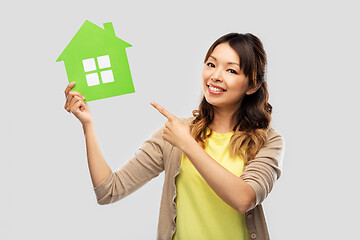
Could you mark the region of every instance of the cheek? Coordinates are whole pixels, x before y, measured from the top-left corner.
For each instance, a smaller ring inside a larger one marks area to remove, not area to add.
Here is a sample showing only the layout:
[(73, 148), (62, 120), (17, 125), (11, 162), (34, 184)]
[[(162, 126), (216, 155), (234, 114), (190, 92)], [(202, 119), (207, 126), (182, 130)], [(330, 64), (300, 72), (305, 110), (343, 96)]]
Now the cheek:
[(238, 98), (239, 96), (241, 97), (245, 95), (247, 90), (248, 90), (248, 86), (246, 81), (240, 81), (237, 79), (236, 81), (234, 78), (234, 81), (228, 81), (227, 84), (228, 88), (232, 90), (232, 94), (233, 92)]
[(209, 79), (210, 78), (211, 72), (209, 70), (205, 69), (203, 69), (202, 74), (202, 79), (205, 81)]
[(241, 82), (235, 81), (231, 82), (232, 89), (233, 88), (239, 90), (241, 90), (245, 88), (245, 84)]
[(234, 88), (240, 90), (246, 90), (248, 87), (248, 82), (247, 78), (243, 77), (231, 77), (233, 78), (229, 78), (229, 84)]

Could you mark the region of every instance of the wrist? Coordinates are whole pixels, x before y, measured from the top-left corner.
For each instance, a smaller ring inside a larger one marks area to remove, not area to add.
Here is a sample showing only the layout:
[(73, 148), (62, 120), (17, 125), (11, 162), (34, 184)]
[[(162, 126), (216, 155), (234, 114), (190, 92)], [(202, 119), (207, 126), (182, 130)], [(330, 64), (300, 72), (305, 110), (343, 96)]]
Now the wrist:
[(192, 149), (197, 146), (199, 146), (196, 140), (191, 136), (188, 140), (184, 142), (182, 146), (180, 148), (185, 154), (189, 152)]
[(93, 122), (91, 121), (86, 122), (82, 123), (83, 130), (85, 131), (87, 129), (95, 127), (94, 126)]

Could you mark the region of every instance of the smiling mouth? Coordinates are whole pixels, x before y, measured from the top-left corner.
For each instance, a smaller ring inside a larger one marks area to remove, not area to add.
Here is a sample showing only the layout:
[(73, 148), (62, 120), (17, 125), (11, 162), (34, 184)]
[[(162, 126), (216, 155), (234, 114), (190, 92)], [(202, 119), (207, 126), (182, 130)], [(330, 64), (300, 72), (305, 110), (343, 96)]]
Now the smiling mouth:
[(225, 92), (226, 90), (212, 86), (212, 85), (207, 84), (208, 88), (213, 91), (216, 92)]

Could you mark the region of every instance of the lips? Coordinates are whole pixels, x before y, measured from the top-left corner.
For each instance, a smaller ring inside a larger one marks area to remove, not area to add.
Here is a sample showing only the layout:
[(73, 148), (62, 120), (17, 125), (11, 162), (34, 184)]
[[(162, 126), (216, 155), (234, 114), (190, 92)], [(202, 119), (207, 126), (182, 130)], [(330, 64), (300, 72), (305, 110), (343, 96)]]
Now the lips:
[[(223, 88), (219, 86), (212, 84), (207, 84), (208, 88), (210, 85), (213, 89), (214, 90), (216, 91), (217, 89), (218, 92), (223, 92), (227, 91)], [(218, 91), (220, 88), (221, 91)]]
[(208, 84), (207, 89), (208, 93), (212, 95), (221, 95), (226, 93), (225, 89), (224, 91), (214, 87), (211, 85), (209, 86)]

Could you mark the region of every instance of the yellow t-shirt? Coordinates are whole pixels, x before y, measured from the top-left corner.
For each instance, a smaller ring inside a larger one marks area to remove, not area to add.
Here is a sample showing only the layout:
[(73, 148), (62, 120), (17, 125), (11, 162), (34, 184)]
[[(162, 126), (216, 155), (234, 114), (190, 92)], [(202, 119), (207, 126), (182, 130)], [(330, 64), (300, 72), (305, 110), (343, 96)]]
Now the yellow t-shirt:
[[(221, 239), (232, 240), (248, 240), (248, 233), (245, 221), (245, 215), (238, 212), (227, 204), (211, 189), (198, 172), (186, 155), (182, 154), (180, 163), (181, 171), (176, 178), (176, 185), (177, 193), (176, 202), (177, 206), (176, 229), (173, 240), (210, 240), (212, 239), (217, 240)], [(235, 175), (240, 176), (244, 168), (244, 161), (240, 156), (230, 157), (229, 152), (229, 145), (230, 139), (234, 132), (226, 133), (217, 133), (213, 131), (212, 135), (205, 141), (205, 151), (215, 160)]]

